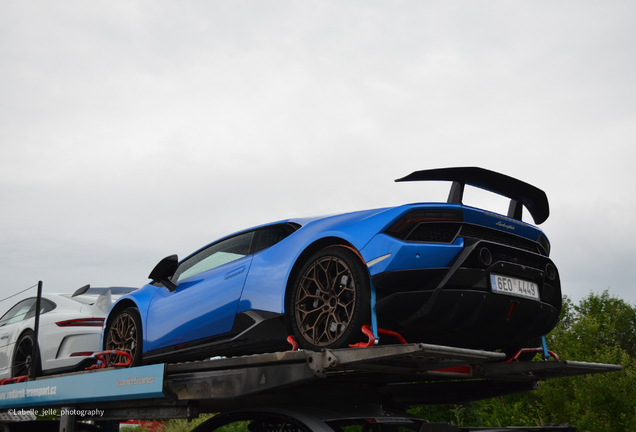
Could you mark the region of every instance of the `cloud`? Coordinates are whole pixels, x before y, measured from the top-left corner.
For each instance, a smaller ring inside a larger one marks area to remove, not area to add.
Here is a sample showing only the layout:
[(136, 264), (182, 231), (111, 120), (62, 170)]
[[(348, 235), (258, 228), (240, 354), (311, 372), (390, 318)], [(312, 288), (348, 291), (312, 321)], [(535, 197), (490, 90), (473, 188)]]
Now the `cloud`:
[(75, 1), (56, 6), (45, 2), (4, 3), (0, 8), (0, 248), (2, 281), (16, 291), (42, 279), (50, 292), (85, 285), (140, 285), (156, 260), (175, 251), (183, 256), (217, 237), (253, 225), (288, 217), (341, 212), (445, 197), (445, 187), (393, 184), (392, 180), (419, 169), (449, 166), (481, 166), (512, 175), (547, 191), (553, 215), (544, 225), (569, 294), (575, 297), (611, 285), (632, 302), (636, 300), (629, 284), (636, 274), (626, 262), (634, 258), (632, 218), (636, 207), (629, 188), (636, 180), (632, 166), (636, 138), (634, 26), (636, 7), (630, 2), (492, 3), (404, 2), (230, 2), (115, 2), (103, 5)]

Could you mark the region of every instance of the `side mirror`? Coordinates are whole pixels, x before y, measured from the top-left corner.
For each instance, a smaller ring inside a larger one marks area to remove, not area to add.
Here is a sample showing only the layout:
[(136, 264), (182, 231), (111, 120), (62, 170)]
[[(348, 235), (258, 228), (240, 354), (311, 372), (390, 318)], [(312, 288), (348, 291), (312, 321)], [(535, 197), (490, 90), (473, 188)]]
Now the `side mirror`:
[(153, 282), (157, 282), (163, 284), (169, 291), (173, 291), (176, 289), (176, 285), (169, 279), (174, 275), (178, 265), (178, 255), (171, 255), (161, 260), (150, 273), (149, 277)]

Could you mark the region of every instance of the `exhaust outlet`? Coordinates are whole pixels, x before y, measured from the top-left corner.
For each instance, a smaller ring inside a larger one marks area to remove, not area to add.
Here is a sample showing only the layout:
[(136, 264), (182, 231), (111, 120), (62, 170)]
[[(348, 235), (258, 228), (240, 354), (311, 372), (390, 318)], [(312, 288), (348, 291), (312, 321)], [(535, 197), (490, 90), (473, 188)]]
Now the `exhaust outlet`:
[(492, 255), (490, 251), (486, 247), (482, 247), (479, 252), (479, 259), (482, 264), (487, 267), (491, 265), (492, 263)]

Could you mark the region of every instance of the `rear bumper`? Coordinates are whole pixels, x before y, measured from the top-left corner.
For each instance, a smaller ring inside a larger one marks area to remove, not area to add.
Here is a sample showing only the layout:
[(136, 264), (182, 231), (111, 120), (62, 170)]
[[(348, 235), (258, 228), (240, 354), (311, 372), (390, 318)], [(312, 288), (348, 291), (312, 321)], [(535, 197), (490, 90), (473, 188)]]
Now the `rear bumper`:
[[(44, 374), (58, 373), (65, 371), (83, 370), (86, 365), (90, 366), (95, 360), (92, 356), (92, 353), (101, 351), (100, 347), (101, 327), (58, 327), (50, 323), (48, 328), (40, 331), (48, 336), (44, 339), (40, 339), (41, 359), (42, 369)], [(79, 356), (76, 354), (90, 352), (91, 354)]]
[(80, 361), (77, 363), (70, 366), (65, 366), (53, 368), (51, 369), (43, 370), (43, 375), (52, 375), (71, 372), (78, 371), (83, 371), (95, 364), (98, 360), (93, 357), (79, 357)]
[[(554, 277), (550, 280), (545, 269), (548, 265), (555, 266), (548, 257), (486, 242), (478, 242), (465, 248), (448, 267), (428, 269), (393, 271), (372, 276), (372, 282), (378, 291), (377, 314), (382, 326), (400, 331), (409, 342), (421, 342), (452, 345), (467, 348), (488, 349), (526, 346), (538, 337), (547, 334), (557, 323), (561, 308), (561, 291), (559, 277), (555, 267)], [(489, 278), (492, 273), (508, 276), (536, 283), (539, 289), (539, 300), (493, 292)], [(493, 262), (487, 265), (479, 261), (478, 254), (482, 247), (488, 247), (492, 254)]]

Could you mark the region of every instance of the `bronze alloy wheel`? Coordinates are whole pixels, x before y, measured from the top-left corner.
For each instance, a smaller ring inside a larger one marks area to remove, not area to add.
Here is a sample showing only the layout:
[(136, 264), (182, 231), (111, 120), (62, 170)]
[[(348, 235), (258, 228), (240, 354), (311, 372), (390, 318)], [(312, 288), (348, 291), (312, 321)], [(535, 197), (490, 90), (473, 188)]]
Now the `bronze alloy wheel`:
[(292, 296), (293, 314), (292, 325), (302, 347), (313, 349), (343, 347), (348, 344), (352, 334), (360, 335), (361, 319), (361, 301), (366, 307), (368, 295), (364, 295), (362, 286), (367, 279), (361, 279), (360, 265), (353, 254), (344, 248), (334, 247), (319, 252), (304, 266)]
[[(130, 354), (132, 358), (131, 366), (136, 366), (140, 364), (141, 350), (141, 345), (140, 341), (141, 333), (141, 329), (140, 322), (137, 311), (133, 308), (128, 308), (119, 313), (113, 320), (108, 328), (106, 341), (104, 346), (105, 350), (118, 350), (126, 352)], [(115, 363), (125, 363), (128, 359), (123, 356), (113, 356), (111, 355), (108, 360), (109, 366)]]

